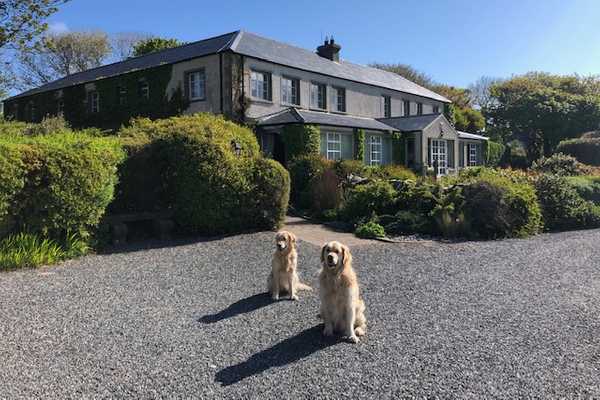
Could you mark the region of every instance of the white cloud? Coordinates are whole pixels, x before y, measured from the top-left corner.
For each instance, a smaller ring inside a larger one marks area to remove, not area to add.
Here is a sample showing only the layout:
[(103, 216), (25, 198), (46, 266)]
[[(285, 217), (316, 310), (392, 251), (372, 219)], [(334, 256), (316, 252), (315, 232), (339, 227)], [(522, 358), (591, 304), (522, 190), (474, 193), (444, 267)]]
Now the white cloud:
[(65, 33), (70, 31), (70, 30), (66, 23), (62, 22), (54, 22), (49, 24), (48, 28), (48, 32), (52, 34), (60, 34)]

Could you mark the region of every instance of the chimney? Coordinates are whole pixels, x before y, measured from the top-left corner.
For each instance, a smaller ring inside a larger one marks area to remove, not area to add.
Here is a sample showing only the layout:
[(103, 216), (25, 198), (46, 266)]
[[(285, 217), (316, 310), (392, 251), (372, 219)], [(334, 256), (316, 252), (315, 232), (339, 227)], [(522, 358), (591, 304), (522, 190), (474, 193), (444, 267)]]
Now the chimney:
[(326, 38), (323, 44), (317, 48), (317, 54), (322, 57), (328, 59), (332, 61), (339, 62), (339, 54), (341, 49), (340, 45), (336, 44), (332, 36), (330, 40)]

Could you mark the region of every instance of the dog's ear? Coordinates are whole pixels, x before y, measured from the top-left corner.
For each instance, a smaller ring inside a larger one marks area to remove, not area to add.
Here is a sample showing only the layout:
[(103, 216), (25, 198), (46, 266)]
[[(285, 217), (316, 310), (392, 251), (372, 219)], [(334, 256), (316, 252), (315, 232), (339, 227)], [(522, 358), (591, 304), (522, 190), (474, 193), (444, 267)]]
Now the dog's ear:
[(324, 245), (323, 246), (321, 252), (321, 262), (324, 263), (325, 261), (325, 253), (327, 248), (327, 244), (326, 244)]
[(351, 265), (352, 261), (352, 255), (349, 248), (345, 245), (342, 245), (342, 262), (343, 268), (347, 268), (346, 267)]

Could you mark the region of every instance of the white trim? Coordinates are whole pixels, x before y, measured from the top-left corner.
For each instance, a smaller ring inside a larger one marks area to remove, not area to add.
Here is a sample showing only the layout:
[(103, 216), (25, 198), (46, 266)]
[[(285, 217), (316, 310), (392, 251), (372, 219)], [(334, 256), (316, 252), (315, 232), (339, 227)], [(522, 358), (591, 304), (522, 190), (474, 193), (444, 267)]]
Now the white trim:
[(467, 145), (468, 155), (468, 159), (467, 159), (469, 167), (478, 165), (478, 153), (477, 148), (478, 148), (477, 144), (473, 143), (468, 143)]
[(341, 133), (333, 132), (326, 132), (326, 156), (328, 160), (341, 160), (342, 156), (342, 146)]
[(438, 169), (437, 173), (438, 177), (448, 174), (448, 147), (447, 140), (443, 139), (431, 139), (431, 165), (434, 166), (437, 159), (438, 163)]
[(383, 151), (383, 141), (381, 135), (371, 135), (369, 141), (370, 165), (382, 165), (383, 159), (382, 161)]

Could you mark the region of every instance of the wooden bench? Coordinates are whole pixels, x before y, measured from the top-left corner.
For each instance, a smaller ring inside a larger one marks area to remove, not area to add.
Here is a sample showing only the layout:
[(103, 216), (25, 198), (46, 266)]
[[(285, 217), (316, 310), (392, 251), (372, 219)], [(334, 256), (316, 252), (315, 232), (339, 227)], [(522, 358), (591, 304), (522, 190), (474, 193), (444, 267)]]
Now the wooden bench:
[(109, 225), (111, 237), (111, 241), (113, 245), (120, 245), (126, 243), (129, 232), (128, 224), (134, 223), (152, 221), (152, 229), (154, 236), (162, 240), (167, 240), (171, 238), (175, 225), (172, 212), (142, 212), (140, 213), (122, 214), (110, 215), (105, 218), (105, 222)]

